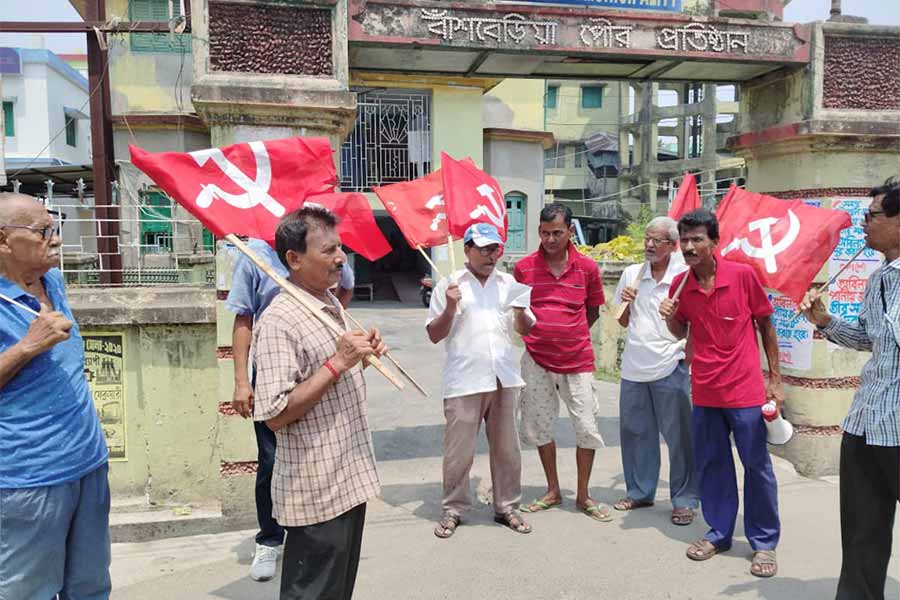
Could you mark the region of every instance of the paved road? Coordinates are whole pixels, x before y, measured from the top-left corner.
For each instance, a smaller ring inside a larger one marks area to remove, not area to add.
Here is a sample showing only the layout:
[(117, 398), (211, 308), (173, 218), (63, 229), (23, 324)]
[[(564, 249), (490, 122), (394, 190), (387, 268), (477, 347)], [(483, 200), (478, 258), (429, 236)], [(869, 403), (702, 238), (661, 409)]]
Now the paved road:
[[(450, 540), (438, 540), (431, 532), (440, 507), (442, 413), (439, 395), (442, 349), (428, 343), (423, 330), (424, 309), (386, 304), (354, 309), (357, 318), (380, 325), (396, 356), (433, 395), (426, 400), (412, 391), (398, 393), (376, 373), (368, 373), (370, 414), (384, 497), (370, 504), (355, 600), (524, 599), (579, 600), (612, 599), (632, 600), (726, 598), (780, 600), (821, 600), (833, 598), (840, 562), (837, 480), (811, 480), (798, 476), (787, 462), (775, 458), (783, 532), (779, 550), (780, 576), (762, 581), (748, 574), (750, 550), (739, 522), (733, 549), (702, 564), (684, 558), (685, 546), (704, 532), (701, 519), (683, 529), (669, 524), (668, 487), (663, 479), (656, 506), (627, 514), (617, 513), (612, 523), (597, 523), (574, 511), (574, 437), (563, 414), (557, 425), (560, 449), (560, 476), (568, 497), (564, 506), (532, 517), (534, 532), (524, 536), (494, 524), (491, 519), (489, 473), (483, 435), (473, 472), (473, 486), (479, 502), (476, 509)], [(202, 599), (273, 600), (278, 597), (278, 582), (255, 583), (247, 575), (253, 549), (252, 531), (162, 540), (143, 544), (118, 544), (113, 547), (114, 600)], [(598, 383), (599, 424), (609, 448), (599, 451), (592, 478), (592, 495), (612, 503), (625, 493), (618, 448), (617, 387)], [(527, 449), (523, 457), (523, 482), (526, 499), (542, 493), (543, 477), (535, 450)], [(895, 559), (891, 566), (887, 598), (900, 600), (900, 570)]]

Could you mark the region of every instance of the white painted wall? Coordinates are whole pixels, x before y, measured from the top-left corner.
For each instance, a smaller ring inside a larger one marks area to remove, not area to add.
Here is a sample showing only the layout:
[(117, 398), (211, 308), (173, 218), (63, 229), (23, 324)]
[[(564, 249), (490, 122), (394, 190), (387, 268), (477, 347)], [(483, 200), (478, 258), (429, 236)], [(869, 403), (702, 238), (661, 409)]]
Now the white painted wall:
[(21, 50), (22, 62), (22, 74), (4, 74), (2, 92), (4, 101), (14, 102), (15, 137), (5, 138), (7, 167), (12, 169), (11, 159), (31, 159), (37, 156), (44, 159), (54, 159), (71, 164), (90, 164), (90, 121), (86, 119), (78, 120), (76, 147), (67, 145), (64, 131), (51, 143), (50, 139), (64, 128), (65, 122), (64, 106), (80, 110), (89, 115), (89, 106), (84, 106), (88, 98), (87, 83), (83, 76), (66, 65), (57, 57), (43, 50), (26, 50)]

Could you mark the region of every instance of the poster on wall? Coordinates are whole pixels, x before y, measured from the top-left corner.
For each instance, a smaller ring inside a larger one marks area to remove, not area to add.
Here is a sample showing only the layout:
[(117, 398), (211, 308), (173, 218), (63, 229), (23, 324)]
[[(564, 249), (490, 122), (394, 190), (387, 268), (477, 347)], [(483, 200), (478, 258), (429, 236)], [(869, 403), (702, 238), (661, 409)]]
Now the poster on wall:
[[(870, 274), (877, 270), (883, 261), (883, 255), (871, 249), (867, 249), (863, 254), (842, 273), (828, 288), (828, 309), (830, 313), (850, 322), (856, 322), (861, 308), (866, 282)], [(855, 253), (865, 245), (864, 234), (862, 227), (865, 211), (871, 202), (871, 198), (834, 199), (831, 208), (845, 211), (850, 214), (853, 225), (842, 231), (839, 243), (828, 262), (829, 277), (838, 272)]]
[(111, 461), (127, 461), (126, 448), (125, 378), (124, 357), (124, 335), (120, 333), (110, 333), (92, 332), (83, 336), (85, 363), (85, 375), (91, 391), (95, 406), (106, 440)]
[(772, 290), (769, 295), (769, 299), (774, 309), (772, 319), (776, 332), (778, 343), (779, 361), (782, 368), (788, 368), (797, 371), (808, 371), (812, 368), (813, 325), (801, 316), (795, 317), (797, 310), (796, 305), (790, 298)]

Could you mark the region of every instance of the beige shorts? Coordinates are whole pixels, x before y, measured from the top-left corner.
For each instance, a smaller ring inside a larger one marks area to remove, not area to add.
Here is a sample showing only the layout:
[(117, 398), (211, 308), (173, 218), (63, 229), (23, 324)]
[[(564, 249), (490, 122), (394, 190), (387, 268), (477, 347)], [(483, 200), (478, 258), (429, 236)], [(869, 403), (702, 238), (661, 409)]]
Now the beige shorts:
[(559, 413), (559, 400), (563, 399), (576, 432), (576, 444), (578, 448), (595, 449), (605, 446), (597, 426), (596, 413), (597, 405), (592, 386), (593, 373), (581, 373), (561, 374), (548, 371), (535, 363), (527, 350), (521, 358), (522, 376), (526, 384), (520, 396), (520, 434), (523, 443), (534, 446), (542, 446), (553, 441), (554, 426)]

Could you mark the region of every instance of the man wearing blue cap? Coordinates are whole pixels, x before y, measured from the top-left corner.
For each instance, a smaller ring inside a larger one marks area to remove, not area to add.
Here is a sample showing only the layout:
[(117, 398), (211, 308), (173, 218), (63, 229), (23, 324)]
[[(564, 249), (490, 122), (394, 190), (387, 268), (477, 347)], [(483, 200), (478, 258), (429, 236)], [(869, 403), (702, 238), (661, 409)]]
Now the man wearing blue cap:
[(469, 227), (464, 235), (466, 267), (440, 281), (432, 295), (426, 327), (430, 340), (435, 344), (445, 339), (446, 357), (443, 378), (444, 413), (446, 420), (443, 461), (443, 514), (434, 531), (439, 538), (448, 538), (454, 534), (463, 512), (471, 507), (469, 476), (475, 453), (477, 437), (481, 422), (485, 422), (489, 448), (495, 520), (520, 533), (529, 533), (532, 529), (515, 509), (521, 498), (521, 454), (515, 419), (518, 388), (525, 386), (512, 342), (511, 329), (524, 336), (536, 321), (530, 310), (531, 288), (516, 282), (512, 276), (495, 269), (503, 250), (503, 242), (496, 227), (485, 223), (478, 223)]

